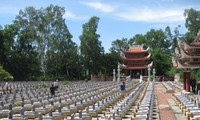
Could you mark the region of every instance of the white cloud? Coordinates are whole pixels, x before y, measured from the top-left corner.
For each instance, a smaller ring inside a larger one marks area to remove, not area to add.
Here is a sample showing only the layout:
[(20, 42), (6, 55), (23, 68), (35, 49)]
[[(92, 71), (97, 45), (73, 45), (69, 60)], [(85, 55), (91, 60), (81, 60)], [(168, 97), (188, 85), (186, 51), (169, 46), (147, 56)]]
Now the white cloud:
[(103, 3), (99, 2), (80, 2), (83, 4), (95, 9), (105, 13), (111, 13), (115, 11), (116, 7), (116, 6)]
[(139, 8), (141, 9), (128, 10), (130, 11), (116, 13), (115, 15), (121, 19), (129, 21), (135, 21), (152, 22), (160, 22), (164, 23), (179, 22), (183, 22), (184, 20), (184, 15), (183, 17), (184, 10), (168, 9), (145, 9)]
[(70, 11), (66, 11), (64, 15), (64, 18), (68, 20), (73, 20), (71, 19), (76, 20), (84, 20), (89, 18), (85, 16), (78, 16), (73, 13)]

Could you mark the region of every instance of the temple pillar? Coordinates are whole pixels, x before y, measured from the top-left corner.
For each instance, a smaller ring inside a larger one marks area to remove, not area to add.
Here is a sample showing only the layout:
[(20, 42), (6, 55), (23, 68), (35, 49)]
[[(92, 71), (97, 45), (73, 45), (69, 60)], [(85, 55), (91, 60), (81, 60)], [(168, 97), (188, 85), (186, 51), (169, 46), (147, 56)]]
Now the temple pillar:
[(186, 90), (186, 72), (184, 70), (183, 75), (183, 90)]
[(141, 74), (139, 75), (143, 75), (143, 69), (141, 69)]
[(189, 92), (190, 92), (190, 71), (187, 71), (186, 74), (186, 91)]

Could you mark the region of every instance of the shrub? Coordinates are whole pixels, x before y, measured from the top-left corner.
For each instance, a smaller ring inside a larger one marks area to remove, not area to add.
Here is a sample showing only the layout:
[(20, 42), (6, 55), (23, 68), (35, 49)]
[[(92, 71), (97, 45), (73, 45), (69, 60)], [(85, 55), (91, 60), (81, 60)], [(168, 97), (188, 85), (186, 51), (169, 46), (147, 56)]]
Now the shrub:
[(33, 87), (36, 89), (41, 88), (45, 88), (50, 87), (48, 85), (44, 84), (37, 84)]
[(2, 68), (4, 67), (0, 66), (0, 80), (13, 80), (13, 76), (4, 69)]
[(15, 104), (15, 106), (21, 106), (22, 102), (20, 101), (16, 101)]
[(45, 84), (41, 84), (42, 89), (43, 88), (47, 88), (49, 86)]
[(89, 79), (85, 79), (85, 82), (89, 82)]
[(65, 85), (71, 84), (71, 82), (69, 81), (65, 81), (64, 84)]

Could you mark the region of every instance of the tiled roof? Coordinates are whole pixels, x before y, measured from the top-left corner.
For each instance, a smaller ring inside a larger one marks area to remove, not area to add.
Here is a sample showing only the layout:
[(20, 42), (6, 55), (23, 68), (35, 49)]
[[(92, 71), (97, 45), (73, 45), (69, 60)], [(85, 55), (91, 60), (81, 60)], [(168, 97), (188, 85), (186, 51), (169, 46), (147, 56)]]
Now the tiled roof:
[(140, 47), (133, 47), (128, 50), (131, 52), (141, 52), (143, 49)]

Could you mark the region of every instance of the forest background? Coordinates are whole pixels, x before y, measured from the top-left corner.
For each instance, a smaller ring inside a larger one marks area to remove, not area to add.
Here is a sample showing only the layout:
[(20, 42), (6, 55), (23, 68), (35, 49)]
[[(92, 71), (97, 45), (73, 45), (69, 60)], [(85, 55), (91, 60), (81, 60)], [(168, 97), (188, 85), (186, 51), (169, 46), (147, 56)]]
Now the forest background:
[[(181, 73), (182, 77), (182, 71), (173, 68), (172, 63), (172, 57), (174, 57), (174, 52), (178, 41), (184, 39), (188, 41), (189, 43), (193, 41), (199, 31), (200, 25), (200, 11), (193, 9), (185, 9), (184, 13), (185, 21), (185, 26), (188, 30), (186, 34), (180, 34), (178, 29), (182, 26), (178, 26), (173, 30), (168, 26), (164, 29), (151, 29), (144, 34), (137, 34), (130, 38), (117, 39), (112, 41), (112, 45), (108, 52), (105, 51), (99, 39), (101, 35), (97, 33), (100, 18), (96, 16), (91, 17), (88, 22), (84, 23), (82, 26), (82, 33), (79, 37), (80, 41), (80, 47), (72, 40), (73, 36), (68, 29), (67, 25), (63, 16), (65, 13), (65, 8), (58, 6), (50, 5), (49, 7), (37, 9), (33, 7), (28, 7), (23, 10), (20, 10), (19, 13), (13, 21), (13, 23), (5, 26), (0, 26), (0, 79), (3, 80), (13, 79), (18, 81), (27, 80), (33, 81), (40, 80), (53, 80), (57, 79), (62, 80), (81, 80), (90, 79), (91, 75), (99, 76), (104, 75), (113, 75), (113, 69), (117, 69), (118, 62), (123, 63), (123, 62), (120, 56), (121, 49), (128, 50), (128, 44), (143, 44), (145, 48), (149, 47), (152, 54), (151, 61), (154, 61), (154, 67), (156, 71), (156, 75), (172, 76), (177, 73)], [(200, 70), (193, 70), (190, 76), (200, 81)]]

